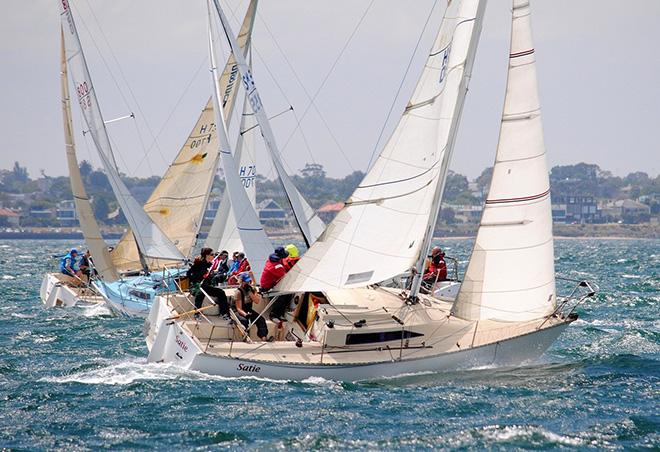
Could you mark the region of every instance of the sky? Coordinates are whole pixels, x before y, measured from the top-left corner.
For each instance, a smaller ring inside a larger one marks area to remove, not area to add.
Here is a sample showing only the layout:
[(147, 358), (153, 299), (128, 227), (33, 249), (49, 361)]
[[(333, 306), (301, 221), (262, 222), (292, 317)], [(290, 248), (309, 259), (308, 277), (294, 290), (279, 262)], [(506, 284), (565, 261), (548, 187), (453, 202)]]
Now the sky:
[[(333, 178), (367, 168), (375, 150), (384, 144), (408, 99), (441, 20), (446, 0), (335, 0), (328, 2), (309, 0), (261, 0), (254, 32), (254, 74), (269, 116), (276, 116), (271, 122), (289, 172), (296, 172), (308, 162), (321, 163)], [(619, 176), (639, 169), (655, 176), (660, 172), (660, 49), (660, 0), (532, 0), (532, 17), (546, 146), (550, 166), (583, 162), (595, 163)], [(161, 175), (182, 145), (211, 91), (207, 57), (206, 1), (200, 0), (70, 0), (106, 121), (132, 113), (137, 117), (108, 125), (120, 169), (131, 176)], [(10, 168), (16, 160), (27, 167), (33, 177), (43, 171), (50, 176), (66, 175), (60, 105), (58, 0), (3, 0), (4, 14), (0, 16), (0, 137), (0, 168)], [(510, 24), (510, 0), (490, 0), (451, 168), (473, 179), (494, 160), (504, 93)], [(78, 156), (100, 166), (88, 136), (83, 136), (77, 106), (73, 104)], [(230, 17), (241, 19), (248, 0), (223, 0)], [(262, 174), (272, 178), (272, 167), (263, 153), (258, 164)]]

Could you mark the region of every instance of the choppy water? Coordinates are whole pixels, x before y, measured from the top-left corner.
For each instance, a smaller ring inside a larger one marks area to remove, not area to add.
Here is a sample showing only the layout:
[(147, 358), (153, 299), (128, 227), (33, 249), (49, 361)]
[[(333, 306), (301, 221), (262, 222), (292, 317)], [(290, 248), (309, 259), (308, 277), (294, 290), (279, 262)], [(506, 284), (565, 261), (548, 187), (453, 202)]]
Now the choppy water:
[[(660, 448), (660, 241), (565, 240), (556, 242), (557, 270), (567, 276), (598, 280), (602, 294), (579, 309), (580, 318), (536, 365), (513, 369), (485, 369), (366, 383), (341, 383), (319, 380), (300, 383), (257, 380), (225, 380), (162, 365), (146, 364), (146, 349), (141, 335), (142, 321), (113, 318), (104, 309), (44, 310), (37, 296), (42, 273), (55, 265), (46, 257), (76, 244), (61, 242), (25, 241), (0, 243), (0, 448), (35, 449), (134, 449), (141, 448), (186, 449), (250, 448), (323, 449), (329, 448), (400, 449), (454, 448), (463, 449), (545, 448)], [(446, 242), (447, 254), (459, 256), (464, 267), (471, 241)]]

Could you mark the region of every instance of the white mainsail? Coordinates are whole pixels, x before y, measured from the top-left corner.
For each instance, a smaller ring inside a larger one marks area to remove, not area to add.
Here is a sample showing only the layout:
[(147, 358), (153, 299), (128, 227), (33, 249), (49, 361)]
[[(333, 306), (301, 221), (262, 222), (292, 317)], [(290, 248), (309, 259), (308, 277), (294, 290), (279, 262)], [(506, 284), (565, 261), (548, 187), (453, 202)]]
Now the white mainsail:
[(229, 141), (224, 113), (221, 107), (221, 88), (218, 80), (214, 46), (214, 29), (211, 17), (211, 9), (209, 3), (209, 51), (213, 84), (213, 95), (220, 155), (226, 182), (226, 190), (230, 199), (232, 211), (237, 224), (237, 229), (246, 255), (250, 258), (252, 270), (255, 276), (259, 280), (267, 257), (272, 252), (272, 245), (265, 233), (254, 208), (242, 183)]
[(123, 182), (116, 166), (110, 142), (83, 52), (68, 0), (58, 0), (65, 39), (65, 54), (68, 65), (71, 70), (72, 78), (80, 107), (90, 134), (94, 142), (110, 184), (121, 208), (134, 233), (141, 252), (145, 257), (181, 260), (185, 257), (153, 222), (133, 197)]
[(380, 282), (410, 270), (426, 251), (424, 243), (428, 228), (432, 231), (437, 212), (435, 205), (441, 194), (476, 49), (486, 1), (472, 0), (454, 0), (449, 4), (422, 73), (410, 100), (395, 130), (372, 168), (325, 232), (277, 286), (281, 291), (315, 291), (359, 287)]
[(498, 147), (491, 184), (474, 247), (462, 285), (452, 310), (455, 316), (469, 320), (492, 319), (507, 321), (523, 321), (544, 317), (554, 311), (556, 300), (550, 190), (537, 85), (534, 49), (531, 29), (529, 0), (514, 0), (507, 86)]
[(225, 36), (235, 57), (251, 107), (261, 131), (261, 133), (292, 209), (296, 220), (306, 242), (308, 246), (316, 241), (325, 229), (325, 225), (313, 209), (305, 200), (296, 188), (284, 167), (269, 120), (258, 92), (250, 68), (241, 52), (237, 41), (234, 36), (229, 23), (220, 5), (218, 0), (213, 0), (217, 12), (224, 30)]
[[(219, 164), (218, 143), (215, 131), (215, 121), (212, 96), (210, 97), (199, 118), (177, 156), (146, 203), (144, 209), (151, 218), (176, 245), (183, 255), (190, 256), (197, 241), (197, 236), (202, 223), (209, 193)], [(220, 84), (223, 95), (222, 102), (225, 116), (230, 122), (237, 98), (239, 73), (233, 55), (230, 55), (220, 78)], [(139, 257), (133, 234), (129, 230), (122, 238), (112, 253), (113, 261), (122, 271), (139, 268)], [(239, 45), (246, 53), (249, 48), (258, 0), (251, 0), (245, 15), (238, 38)], [(159, 268), (171, 262), (151, 259), (148, 263), (150, 268)], [(220, 247), (219, 242), (210, 245), (214, 250)]]
[(118, 280), (118, 274), (112, 263), (108, 248), (101, 234), (100, 229), (94, 215), (92, 207), (83, 184), (76, 154), (71, 112), (68, 82), (68, 75), (64, 42), (64, 30), (61, 28), (61, 88), (63, 121), (67, 162), (74, 204), (86, 245), (89, 249), (93, 258), (94, 267), (105, 281), (110, 282)]
[[(246, 96), (244, 103), (239, 132), (235, 150), (234, 159), (239, 162), (239, 175), (244, 188), (253, 207), (256, 207), (256, 150), (254, 144), (255, 123), (254, 116), (250, 111), (248, 101)], [(221, 203), (210, 229), (205, 244), (213, 249), (225, 249), (230, 252), (243, 251), (244, 247), (241, 241), (235, 217), (232, 210), (228, 191), (226, 189), (221, 199)]]

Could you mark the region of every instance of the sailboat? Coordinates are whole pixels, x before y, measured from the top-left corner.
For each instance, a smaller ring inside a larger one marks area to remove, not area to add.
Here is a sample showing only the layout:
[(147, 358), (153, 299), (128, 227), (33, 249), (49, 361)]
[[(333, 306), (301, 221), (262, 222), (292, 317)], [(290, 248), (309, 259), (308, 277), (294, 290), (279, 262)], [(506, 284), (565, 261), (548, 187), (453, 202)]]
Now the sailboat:
[[(158, 297), (146, 322), (146, 339), (150, 362), (167, 362), (198, 371), (230, 377), (250, 376), (297, 380), (313, 377), (352, 381), (484, 366), (516, 365), (537, 359), (577, 317), (575, 308), (598, 290), (595, 284), (580, 280), (570, 294), (560, 297), (556, 293), (549, 183), (537, 88), (536, 69), (528, 0), (513, 0), (511, 36), (506, 94), (492, 180), (464, 281), (455, 300), (447, 301), (420, 292), (421, 272), (431, 241), (484, 17), (485, 0), (453, 0), (449, 3), (417, 84), (396, 128), (377, 160), (336, 218), (275, 289), (280, 293), (293, 294), (295, 307), (288, 315), (284, 335), (268, 321), (272, 342), (256, 343), (253, 332), (209, 317), (193, 318), (183, 296)], [(410, 272), (413, 284), (406, 290), (383, 287), (380, 283), (404, 272)], [(217, 0), (213, 1), (229, 40), (233, 37)]]
[[(71, 113), (67, 66), (64, 43), (64, 30), (61, 28), (61, 98), (67, 163), (73, 198), (80, 225), (86, 244), (94, 258), (95, 268), (100, 277), (108, 281), (114, 281), (119, 278), (118, 274), (110, 256), (107, 245), (102, 236), (97, 222), (94, 216), (90, 200), (86, 194), (77, 160)], [(88, 282), (80, 281), (74, 276), (70, 276), (59, 273), (47, 273), (43, 278), (40, 290), (41, 299), (47, 307), (61, 306), (66, 307), (72, 307), (79, 303), (96, 304), (103, 303), (103, 298)]]
[[(154, 296), (165, 291), (177, 290), (181, 288), (178, 282), (185, 271), (177, 260), (147, 257), (140, 253), (133, 230), (129, 230), (122, 238), (109, 257), (83, 188), (73, 145), (73, 137), (70, 133), (67, 137), (67, 153), (72, 186), (85, 240), (92, 252), (95, 265), (100, 277), (92, 287), (87, 284), (81, 287), (77, 278), (55, 273), (47, 274), (42, 285), (42, 299), (48, 305), (72, 306), (81, 301), (105, 301), (114, 312), (129, 315), (146, 315)], [(185, 143), (145, 205), (145, 210), (153, 222), (175, 245), (184, 256), (190, 257), (196, 241), (218, 162), (212, 105), (210, 99)], [(230, 117), (236, 100), (236, 70), (231, 59), (227, 64), (221, 78), (224, 89), (223, 105)], [(251, 0), (239, 38), (245, 48), (249, 48), (249, 42), (256, 11), (257, 0)], [(63, 68), (63, 105), (68, 108), (68, 87), (66, 77), (66, 59), (63, 46), (62, 64)], [(65, 133), (72, 130), (69, 111), (68, 123), (65, 115)], [(73, 24), (73, 18), (64, 13), (68, 23)]]

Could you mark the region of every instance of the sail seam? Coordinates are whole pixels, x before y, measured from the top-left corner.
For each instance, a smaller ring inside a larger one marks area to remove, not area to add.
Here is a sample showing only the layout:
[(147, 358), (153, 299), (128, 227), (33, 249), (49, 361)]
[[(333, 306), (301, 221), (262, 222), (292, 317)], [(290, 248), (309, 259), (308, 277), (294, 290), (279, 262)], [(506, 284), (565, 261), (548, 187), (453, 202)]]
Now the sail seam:
[(516, 202), (530, 201), (544, 197), (550, 193), (550, 188), (548, 190), (540, 194), (523, 197), (513, 198), (507, 198), (490, 200), (486, 200), (485, 204), (513, 203)]

